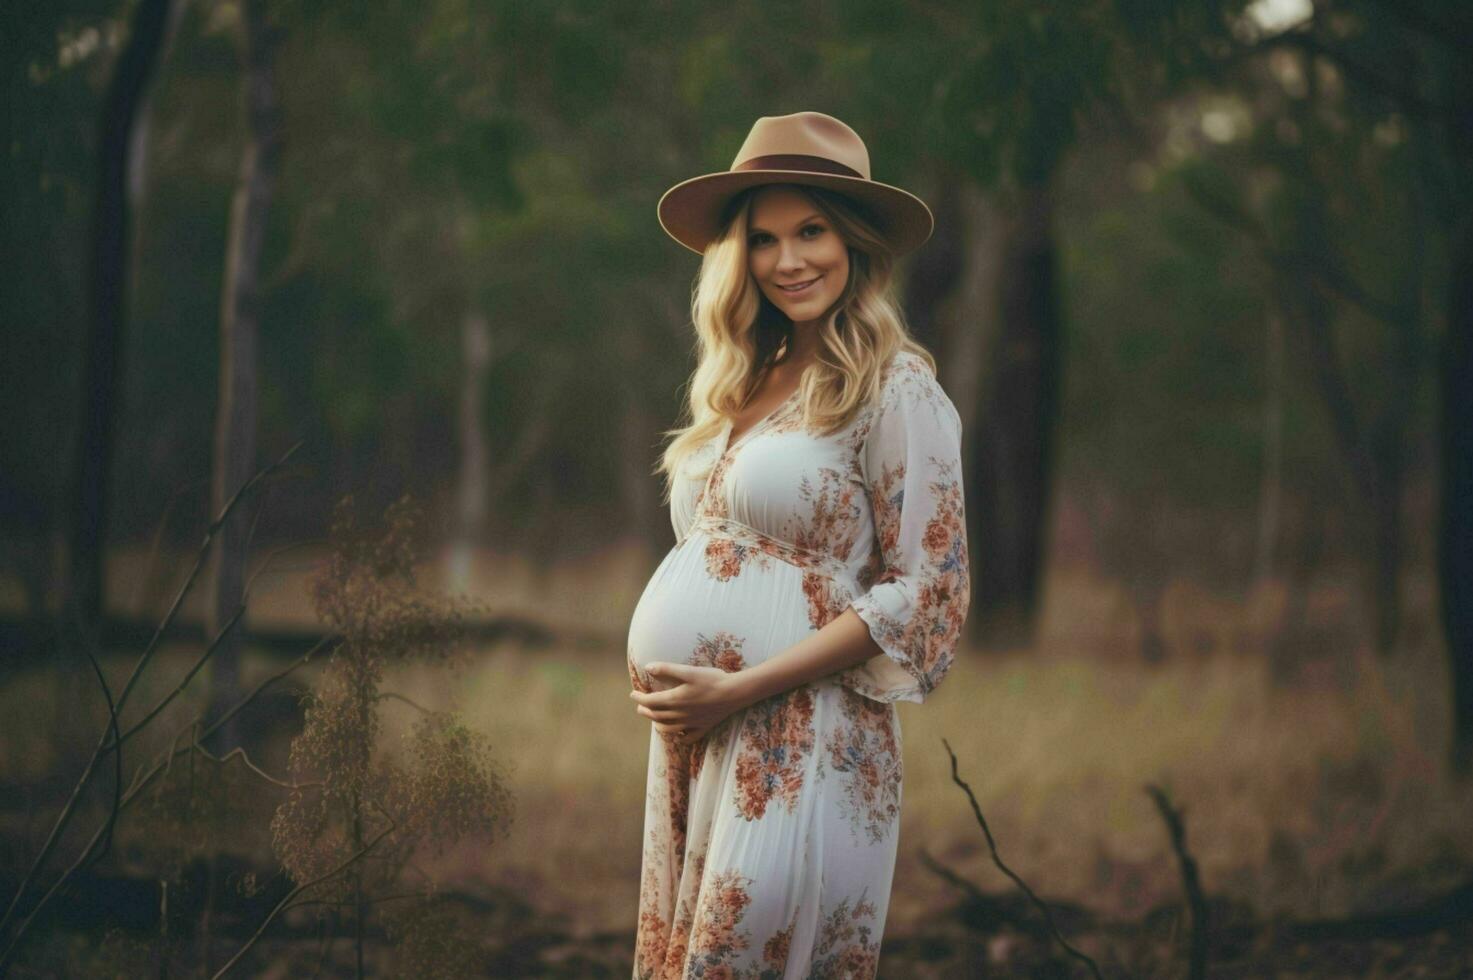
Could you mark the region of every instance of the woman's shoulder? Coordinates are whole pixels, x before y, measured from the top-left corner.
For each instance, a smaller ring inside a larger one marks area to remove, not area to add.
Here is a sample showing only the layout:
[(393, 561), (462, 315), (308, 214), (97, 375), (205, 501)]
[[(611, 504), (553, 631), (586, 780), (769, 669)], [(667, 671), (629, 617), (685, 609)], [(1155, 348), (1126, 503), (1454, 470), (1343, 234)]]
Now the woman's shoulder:
[(929, 360), (917, 352), (905, 348), (895, 352), (886, 363), (880, 373), (879, 395), (877, 408), (895, 407), (898, 401), (921, 399), (932, 401), (946, 398)]
[(927, 359), (915, 351), (903, 348), (894, 352), (881, 370), (881, 385), (882, 389), (935, 381), (935, 376)]
[(912, 350), (902, 349), (895, 352), (881, 369), (879, 391), (871, 410), (874, 417), (901, 415), (921, 411), (932, 415), (939, 421), (947, 418), (959, 424), (957, 410), (940, 384), (927, 358)]

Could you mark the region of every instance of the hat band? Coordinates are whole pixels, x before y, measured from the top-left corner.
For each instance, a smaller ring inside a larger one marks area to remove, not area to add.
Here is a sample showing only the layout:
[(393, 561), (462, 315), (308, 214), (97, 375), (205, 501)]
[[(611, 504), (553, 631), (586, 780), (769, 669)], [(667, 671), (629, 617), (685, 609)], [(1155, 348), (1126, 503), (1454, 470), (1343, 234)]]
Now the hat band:
[(751, 158), (732, 167), (731, 172), (763, 170), (793, 170), (846, 176), (865, 179), (861, 173), (839, 162), (820, 156), (801, 154), (770, 154)]

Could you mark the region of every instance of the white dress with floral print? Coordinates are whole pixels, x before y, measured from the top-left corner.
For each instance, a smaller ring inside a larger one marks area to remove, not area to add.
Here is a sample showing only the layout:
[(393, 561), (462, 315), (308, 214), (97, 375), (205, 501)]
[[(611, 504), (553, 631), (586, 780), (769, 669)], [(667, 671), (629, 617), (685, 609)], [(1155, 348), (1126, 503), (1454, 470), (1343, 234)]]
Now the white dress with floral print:
[(627, 652), (631, 683), (642, 692), (656, 689), (644, 668), (652, 662), (679, 662), (739, 671), (777, 655), (853, 606), (884, 653), (862, 664), (766, 699), (732, 715), (693, 746), (681, 746), (652, 730), (634, 975), (637, 980), (688, 978), (866, 978), (875, 976), (896, 855), (901, 797), (901, 740), (894, 700), (921, 702), (947, 673), (968, 607), (969, 584), (960, 467), (961, 419), (921, 357), (903, 350), (886, 366), (878, 398), (837, 433), (819, 436), (804, 429), (797, 393), (728, 446), (731, 424), (689, 460), (673, 487), (671, 510), (677, 543), (659, 564), (632, 615)]

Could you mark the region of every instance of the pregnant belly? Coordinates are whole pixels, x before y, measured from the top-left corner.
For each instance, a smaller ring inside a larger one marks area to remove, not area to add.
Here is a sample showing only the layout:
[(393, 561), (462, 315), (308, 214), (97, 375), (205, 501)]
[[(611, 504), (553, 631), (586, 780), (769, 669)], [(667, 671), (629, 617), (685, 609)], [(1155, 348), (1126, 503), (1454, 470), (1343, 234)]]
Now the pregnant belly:
[(796, 643), (813, 630), (801, 569), (771, 556), (732, 551), (733, 543), (697, 532), (672, 549), (649, 580), (633, 613), (628, 636), (628, 654), (631, 665), (642, 672), (652, 662), (694, 664), (734, 671), (754, 666)]

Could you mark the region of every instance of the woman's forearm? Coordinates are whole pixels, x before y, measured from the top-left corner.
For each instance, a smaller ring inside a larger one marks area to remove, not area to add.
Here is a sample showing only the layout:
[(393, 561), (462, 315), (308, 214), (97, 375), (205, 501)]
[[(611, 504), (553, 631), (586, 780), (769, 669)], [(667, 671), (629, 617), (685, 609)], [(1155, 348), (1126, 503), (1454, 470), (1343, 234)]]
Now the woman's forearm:
[(772, 658), (730, 676), (738, 685), (744, 705), (748, 705), (833, 673), (862, 663), (884, 652), (874, 641), (866, 624), (851, 606), (823, 627)]

